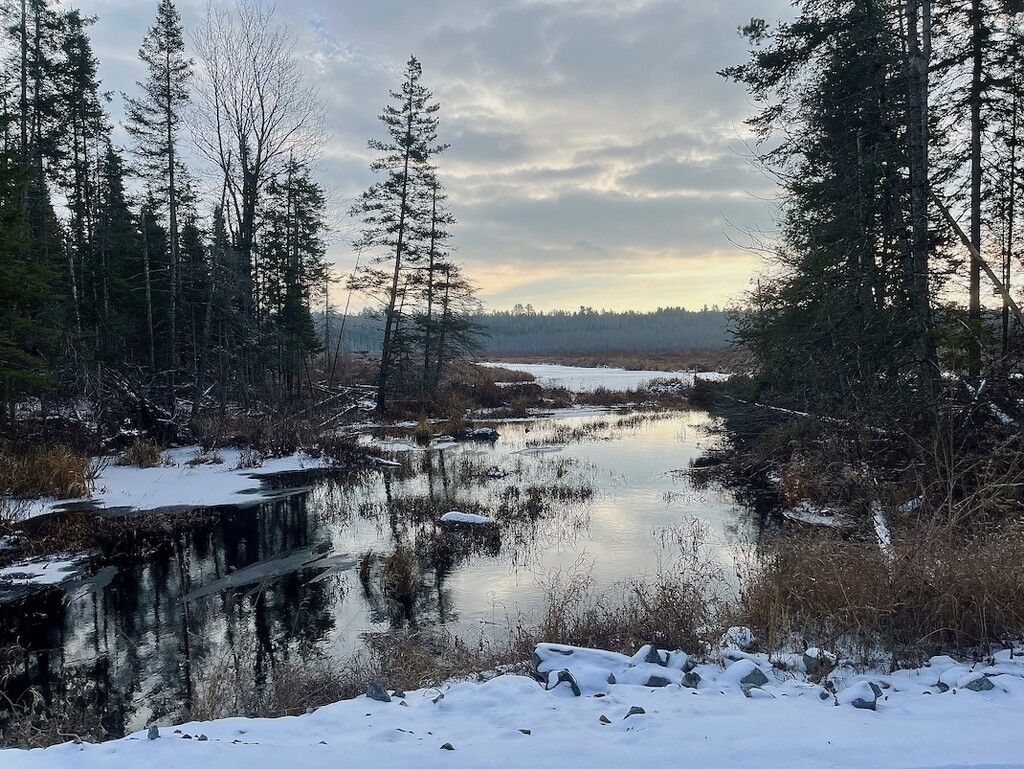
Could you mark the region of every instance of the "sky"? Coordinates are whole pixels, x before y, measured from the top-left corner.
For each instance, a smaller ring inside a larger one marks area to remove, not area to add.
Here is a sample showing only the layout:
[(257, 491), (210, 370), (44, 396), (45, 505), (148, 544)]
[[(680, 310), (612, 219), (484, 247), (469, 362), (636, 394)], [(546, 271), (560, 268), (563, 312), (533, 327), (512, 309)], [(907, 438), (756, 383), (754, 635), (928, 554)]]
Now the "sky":
[[(736, 29), (755, 15), (774, 21), (793, 15), (787, 0), (291, 0), (277, 4), (275, 15), (295, 35), (297, 54), (324, 104), (330, 134), (316, 176), (328, 191), (333, 213), (330, 258), (342, 273), (354, 266), (353, 223), (346, 215), (352, 200), (373, 182), (367, 139), (384, 136), (378, 117), (411, 54), (421, 60), (424, 82), (440, 105), (440, 139), (452, 145), (439, 159), (440, 175), (450, 195), (456, 256), (488, 309), (508, 309), (520, 302), (539, 310), (592, 308), (648, 310), (663, 306), (727, 305), (739, 301), (758, 270), (760, 256), (750, 250), (751, 232), (771, 234), (776, 187), (750, 164), (751, 143), (744, 120), (755, 108), (740, 85), (723, 80), (716, 71), (746, 58), (746, 46)], [(155, 15), (156, 0), (79, 0), (81, 11), (98, 17), (91, 33), (104, 87), (115, 95), (109, 108), (115, 124), (121, 116), (121, 93), (134, 94), (143, 73), (136, 52)], [(177, 0), (187, 32), (197, 28), (205, 14), (206, 0)], [(333, 300), (347, 299), (339, 287)]]

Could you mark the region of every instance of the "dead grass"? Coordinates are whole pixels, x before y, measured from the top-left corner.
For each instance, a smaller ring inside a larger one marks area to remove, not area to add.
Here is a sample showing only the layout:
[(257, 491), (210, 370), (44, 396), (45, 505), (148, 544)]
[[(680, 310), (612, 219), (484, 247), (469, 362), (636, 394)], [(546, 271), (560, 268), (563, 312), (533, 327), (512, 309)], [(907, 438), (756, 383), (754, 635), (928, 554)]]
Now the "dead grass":
[(400, 603), (410, 603), (414, 600), (418, 590), (421, 571), (420, 562), (414, 551), (408, 547), (398, 546), (384, 561), (380, 581), (384, 594)]
[(735, 348), (701, 350), (659, 353), (640, 353), (625, 351), (611, 351), (596, 353), (566, 354), (495, 354), (494, 360), (512, 365), (516, 363), (543, 363), (589, 367), (615, 367), (629, 370), (672, 371), (712, 371), (729, 373), (749, 370), (751, 366), (749, 354)]
[(0, 453), (0, 495), (25, 498), (45, 496), (63, 499), (86, 497), (90, 496), (93, 483), (101, 468), (87, 456), (62, 446), (34, 449), (21, 457), (6, 453)]
[(711, 550), (709, 532), (702, 523), (695, 521), (689, 525), (663, 531), (660, 543), (665, 554), (662, 564), (650, 578), (637, 577), (599, 591), (585, 569), (557, 575), (546, 585), (547, 597), (544, 613), (537, 627), (521, 634), (520, 647), (528, 647), (538, 641), (576, 645), (633, 654), (643, 643), (653, 643), (663, 648), (680, 648), (692, 654), (703, 653), (707, 643), (718, 640), (724, 627), (723, 618), (729, 615), (725, 574)]
[(222, 416), (200, 416), (193, 425), (193, 438), (207, 451), (228, 447), (248, 448), (270, 457), (288, 456), (304, 446), (314, 445), (320, 436), (308, 426), (296, 419), (286, 418), (274, 419), (266, 415), (228, 413)]
[(139, 439), (118, 455), (114, 463), (119, 466), (132, 466), (142, 468), (149, 468), (159, 466), (162, 461), (163, 447), (151, 441)]
[(985, 644), (1005, 644), (1024, 637), (1024, 532), (1017, 531), (965, 539), (937, 529), (918, 527), (901, 532), (894, 540), (896, 557), (889, 566), (873, 542), (846, 541), (834, 534), (791, 535), (764, 547), (744, 580), (738, 616), (774, 648), (795, 639), (843, 652), (857, 651), (866, 657), (882, 649), (910, 662), (939, 652), (972, 650)]
[(344, 662), (332, 662), (317, 658), (280, 661), (272, 665), (263, 686), (254, 685), (249, 671), (257, 665), (252, 658), (225, 658), (206, 671), (196, 685), (189, 714), (189, 719), (201, 721), (241, 714), (271, 717), (301, 714), (311, 709), (366, 693), (367, 685), (373, 680), (391, 691), (398, 689), (409, 691), (436, 686), (455, 679), (480, 679), (483, 672), (506, 666), (514, 666), (523, 673), (527, 668), (524, 658), (510, 644), (493, 644), (482, 638), (475, 644), (470, 644), (442, 630), (381, 633), (369, 636), (362, 650)]

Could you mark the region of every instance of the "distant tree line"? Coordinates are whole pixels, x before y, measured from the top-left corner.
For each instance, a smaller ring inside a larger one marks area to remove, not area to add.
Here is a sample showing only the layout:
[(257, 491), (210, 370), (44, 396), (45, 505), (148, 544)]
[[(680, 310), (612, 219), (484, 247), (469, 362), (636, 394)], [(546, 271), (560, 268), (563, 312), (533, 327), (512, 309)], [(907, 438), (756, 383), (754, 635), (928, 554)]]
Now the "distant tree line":
[[(485, 312), (471, 318), (479, 328), (479, 349), (482, 354), (531, 354), (566, 354), (596, 352), (677, 352), (725, 348), (730, 342), (729, 321), (725, 312), (715, 307), (693, 311), (682, 308), (660, 308), (650, 312), (597, 310), (587, 307), (574, 311), (537, 312), (528, 306), (517, 305), (513, 310)], [(345, 350), (376, 352), (382, 345), (382, 323), (379, 313), (368, 311), (345, 320)], [(331, 318), (331, 334), (341, 333), (341, 318)]]

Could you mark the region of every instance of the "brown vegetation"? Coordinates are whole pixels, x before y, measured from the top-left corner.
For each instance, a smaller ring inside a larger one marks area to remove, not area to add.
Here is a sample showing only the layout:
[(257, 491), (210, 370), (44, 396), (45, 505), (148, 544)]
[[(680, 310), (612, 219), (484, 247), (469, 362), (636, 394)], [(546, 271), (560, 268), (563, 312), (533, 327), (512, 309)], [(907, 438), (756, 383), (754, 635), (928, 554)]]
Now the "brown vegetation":
[(141, 468), (147, 468), (159, 466), (162, 460), (162, 447), (151, 441), (139, 439), (118, 455), (115, 463), (120, 466), (133, 466)]
[(566, 365), (585, 367), (612, 367), (638, 371), (713, 371), (727, 373), (739, 373), (750, 369), (750, 356), (737, 348), (725, 348), (666, 353), (640, 353), (625, 351), (614, 351), (591, 353), (547, 355), (541, 354), (496, 354), (494, 361), (507, 364), (526, 363)]
[(92, 484), (100, 468), (90, 461), (89, 457), (63, 446), (48, 448), (36, 448), (20, 456), (0, 451), (0, 495), (25, 498), (44, 496), (65, 499), (87, 497), (91, 494)]
[(965, 540), (946, 531), (913, 526), (894, 538), (895, 559), (889, 564), (875, 543), (843, 540), (839, 535), (790, 535), (765, 546), (743, 583), (738, 616), (757, 631), (771, 649), (797, 638), (809, 644), (847, 651), (857, 649), (866, 657), (885, 650), (911, 662), (941, 651), (969, 651), (986, 644), (1002, 645), (1021, 638), (1024, 633), (1024, 530)]

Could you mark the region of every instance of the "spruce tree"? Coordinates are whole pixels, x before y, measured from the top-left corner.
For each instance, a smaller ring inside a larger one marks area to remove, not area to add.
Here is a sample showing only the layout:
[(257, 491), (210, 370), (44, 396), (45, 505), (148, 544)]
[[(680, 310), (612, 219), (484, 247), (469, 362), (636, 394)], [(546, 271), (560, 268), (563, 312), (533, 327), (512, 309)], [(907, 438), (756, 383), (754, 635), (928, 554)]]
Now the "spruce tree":
[(180, 218), (182, 172), (178, 149), (179, 136), (184, 110), (189, 100), (188, 86), (192, 75), (192, 62), (186, 57), (180, 16), (172, 0), (160, 0), (155, 21), (144, 40), (138, 55), (147, 68), (147, 78), (137, 84), (143, 95), (139, 98), (125, 97), (126, 113), (126, 129), (135, 141), (134, 150), (144, 176), (167, 213), (169, 358), (170, 387), (173, 394), (174, 372), (179, 366), (179, 314), (181, 257), (180, 252), (181, 233)]
[(384, 176), (364, 192), (352, 209), (352, 215), (362, 220), (362, 231), (355, 248), (370, 251), (372, 262), (350, 278), (349, 287), (377, 295), (383, 306), (384, 331), (376, 406), (379, 412), (386, 408), (402, 361), (409, 353), (406, 303), (415, 284), (413, 270), (422, 265), (424, 255), (422, 234), (430, 229), (430, 189), (427, 183), (432, 177), (432, 159), (449, 146), (438, 142), (438, 104), (433, 101), (433, 94), (422, 84), (422, 68), (416, 57), (409, 57), (400, 90), (391, 92), (392, 103), (387, 104), (379, 117), (388, 135), (388, 140), (371, 139), (367, 146), (381, 155), (371, 163), (371, 170)]

